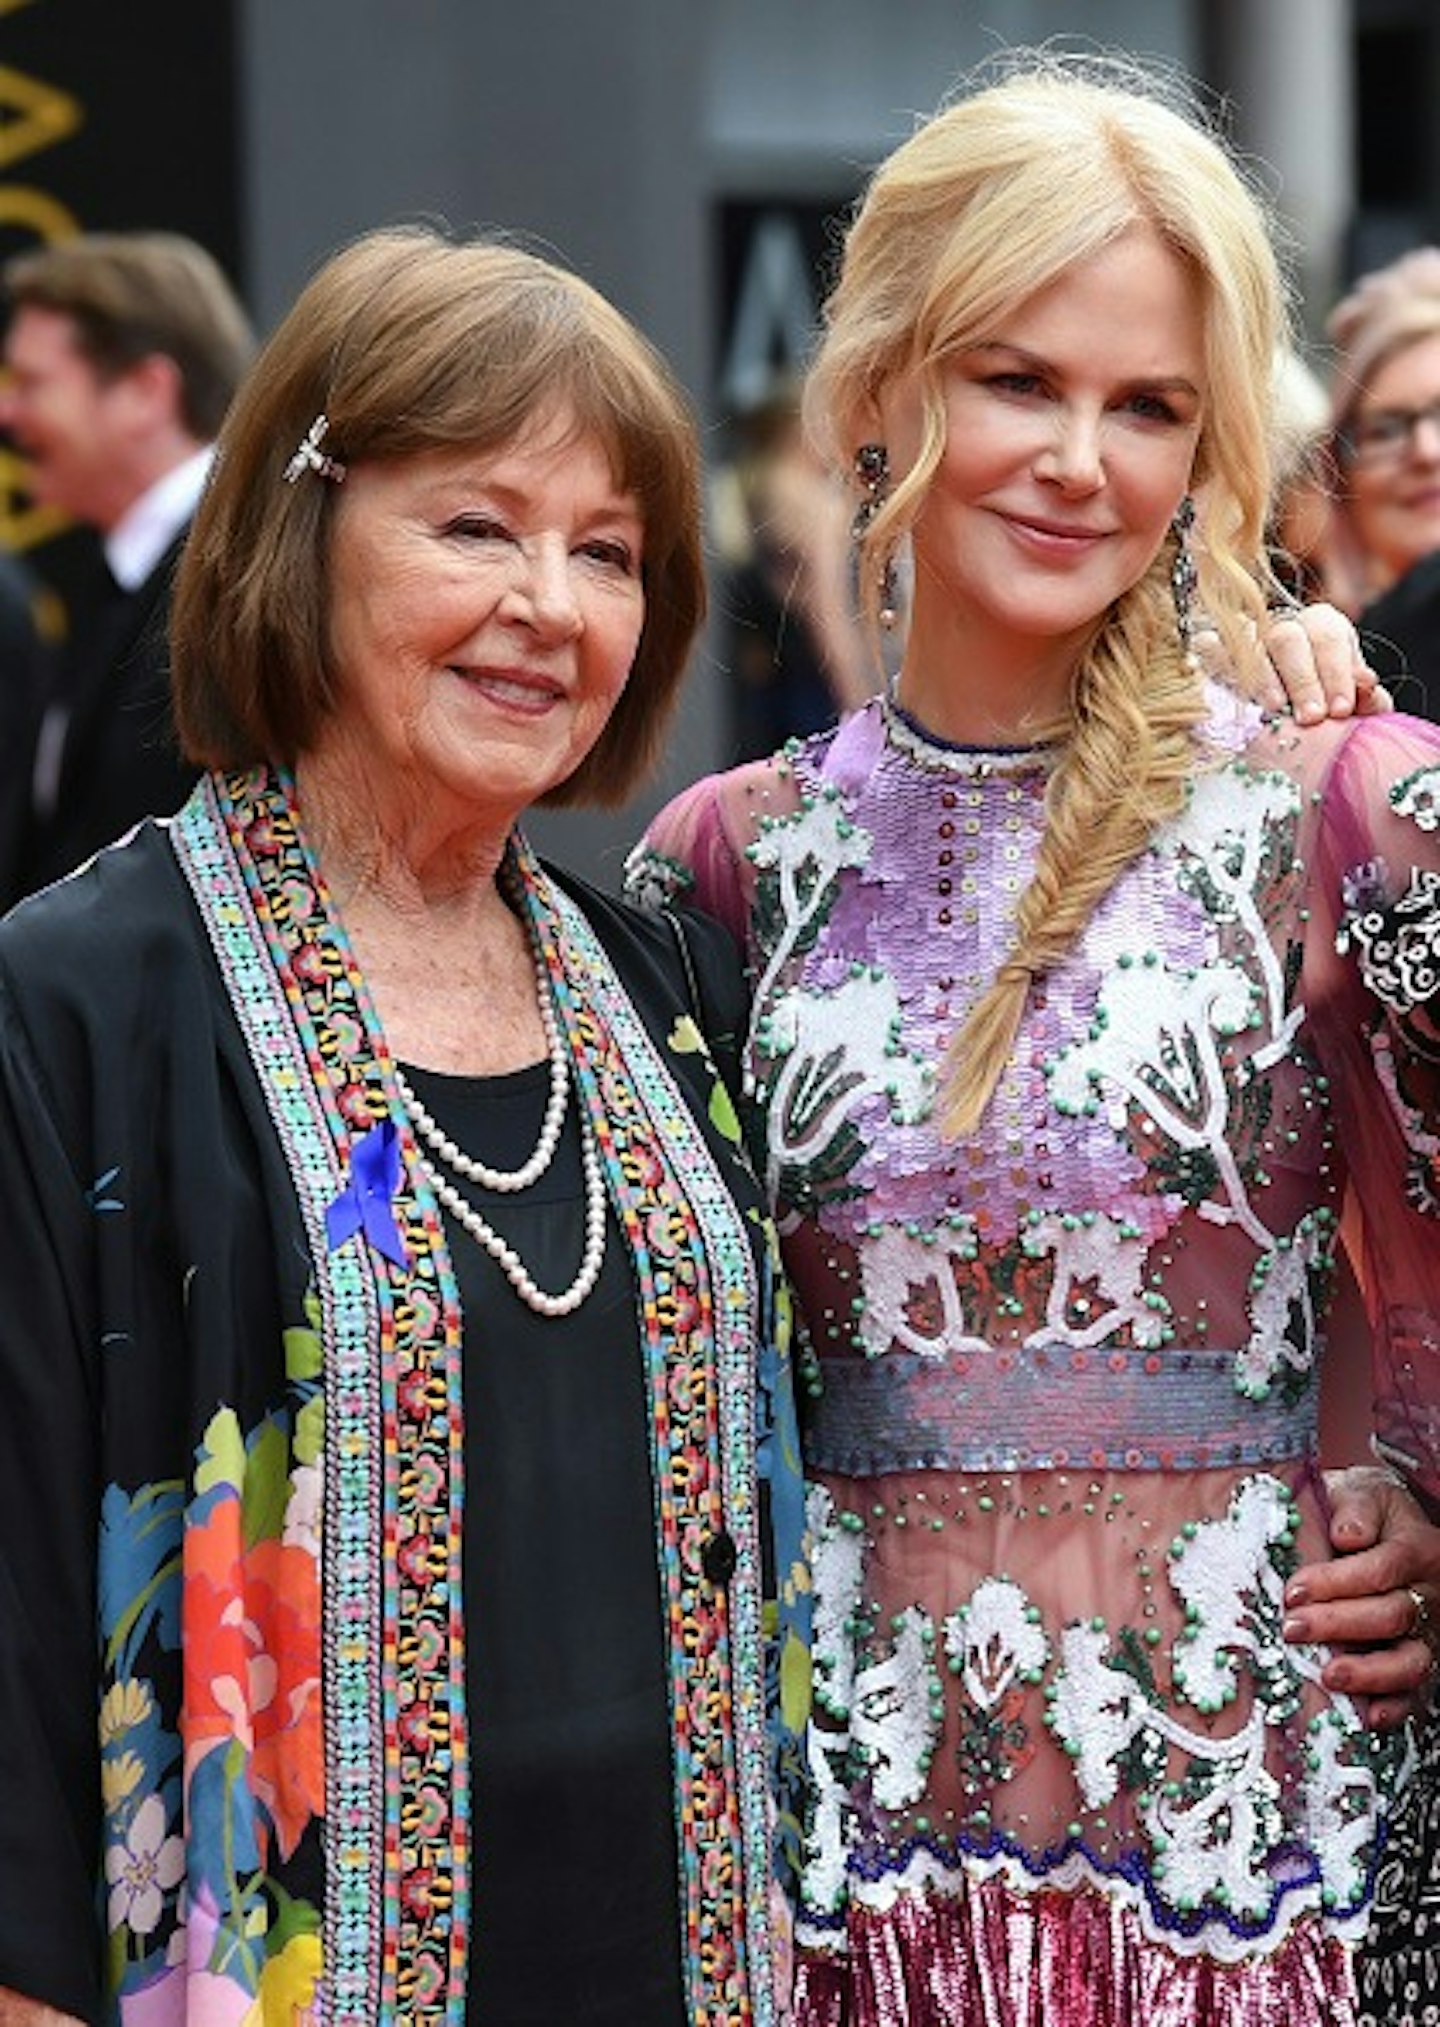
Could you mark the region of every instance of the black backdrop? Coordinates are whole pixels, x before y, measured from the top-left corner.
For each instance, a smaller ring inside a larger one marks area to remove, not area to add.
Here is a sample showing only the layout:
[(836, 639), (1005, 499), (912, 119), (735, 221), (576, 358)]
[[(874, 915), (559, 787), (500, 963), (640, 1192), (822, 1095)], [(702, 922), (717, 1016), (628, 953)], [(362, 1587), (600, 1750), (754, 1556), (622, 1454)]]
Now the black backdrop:
[[(235, 9), (228, 0), (0, 0), (0, 261), (35, 244), (94, 229), (165, 229), (187, 233), (210, 249), (244, 294)], [(21, 550), (63, 596), (84, 543), (32, 508), (23, 493), (23, 473), (12, 453), (0, 449), (0, 543)]]

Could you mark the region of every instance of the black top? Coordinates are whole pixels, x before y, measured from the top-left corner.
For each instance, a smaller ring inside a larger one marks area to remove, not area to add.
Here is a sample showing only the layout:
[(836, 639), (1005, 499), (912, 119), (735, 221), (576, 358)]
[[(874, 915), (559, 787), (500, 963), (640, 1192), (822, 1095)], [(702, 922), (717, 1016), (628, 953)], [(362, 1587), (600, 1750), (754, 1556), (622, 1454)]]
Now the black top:
[[(679, 2027), (685, 2016), (677, 1918), (677, 1864), (649, 1457), (633, 1284), (613, 1214), (600, 1281), (578, 1310), (562, 1320), (541, 1317), (521, 1300), (490, 1256), (452, 1217), (445, 1220), (463, 1311), (466, 1424), (465, 1582), (470, 1623), (483, 1631), (468, 1644), (466, 1665), (475, 1801), (475, 1929), (467, 2020), (495, 2027)], [(518, 1253), (536, 1282), (551, 1294), (568, 1287), (579, 1264), (585, 1219), (578, 1125), (573, 1096), (552, 1167), (525, 1191), (503, 1196), (446, 1174)], [(463, 1078), (406, 1070), (419, 1098), (454, 1141), (492, 1166), (518, 1167), (536, 1145), (549, 1087), (548, 1065), (504, 1077)]]
[(1396, 584), (1362, 611), (1358, 623), (1367, 660), (1393, 692), (1397, 707), (1413, 716), (1440, 721), (1440, 556), (1440, 552), (1418, 561)]

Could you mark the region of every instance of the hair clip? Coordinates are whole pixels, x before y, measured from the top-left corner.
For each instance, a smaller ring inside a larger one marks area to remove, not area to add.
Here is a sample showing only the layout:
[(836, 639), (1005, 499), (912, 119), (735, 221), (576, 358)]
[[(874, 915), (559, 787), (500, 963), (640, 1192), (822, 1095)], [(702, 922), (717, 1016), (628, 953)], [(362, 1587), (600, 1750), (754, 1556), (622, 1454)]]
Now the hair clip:
[(322, 453), (319, 446), (329, 428), (328, 417), (322, 412), (317, 416), (285, 468), (284, 479), (287, 484), (295, 484), (307, 470), (312, 470), (322, 477), (337, 483), (344, 481), (347, 469), (344, 464)]

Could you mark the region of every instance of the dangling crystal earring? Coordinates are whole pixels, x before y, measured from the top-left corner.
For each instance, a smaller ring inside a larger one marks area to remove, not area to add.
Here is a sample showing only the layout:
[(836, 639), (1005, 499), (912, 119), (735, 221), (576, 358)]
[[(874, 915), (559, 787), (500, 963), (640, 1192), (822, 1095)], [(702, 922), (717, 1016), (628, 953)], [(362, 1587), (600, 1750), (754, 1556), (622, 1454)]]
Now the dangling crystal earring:
[[(868, 529), (888, 495), (890, 474), (887, 449), (883, 443), (872, 442), (860, 445), (855, 455), (854, 472), (864, 492), (851, 523), (851, 536), (857, 546), (862, 543)], [(887, 631), (893, 630), (897, 620), (897, 581), (893, 558), (887, 557), (880, 568), (878, 617), (880, 626)]]
[(1171, 531), (1177, 543), (1171, 567), (1171, 587), (1178, 635), (1182, 656), (1187, 666), (1193, 670), (1197, 665), (1193, 644), (1194, 630), (1193, 608), (1197, 583), (1197, 572), (1189, 540), (1196, 518), (1194, 497), (1187, 493), (1178, 505), (1171, 522)]

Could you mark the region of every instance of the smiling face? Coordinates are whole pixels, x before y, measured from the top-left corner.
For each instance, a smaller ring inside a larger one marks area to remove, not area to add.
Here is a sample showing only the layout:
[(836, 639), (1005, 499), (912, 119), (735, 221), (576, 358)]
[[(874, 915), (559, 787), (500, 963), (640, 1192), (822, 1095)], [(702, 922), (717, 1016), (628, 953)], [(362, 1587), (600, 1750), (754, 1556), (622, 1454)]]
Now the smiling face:
[(1373, 376), (1348, 423), (1354, 451), (1345, 467), (1350, 517), (1365, 556), (1374, 592), (1385, 588), (1423, 557), (1440, 548), (1440, 332), (1418, 340), (1392, 356)]
[(442, 449), (390, 463), (357, 464), (338, 490), (330, 556), (331, 644), (339, 700), (321, 742), (341, 742), (360, 762), (383, 817), (403, 828), (428, 823), (505, 831), (530, 804), (570, 775), (601, 734), (629, 676), (646, 614), (641, 572), (644, 530), (636, 500), (616, 486), (605, 450), (590, 437), (572, 435), (563, 416), (491, 454)]
[[(915, 581), (901, 692), (906, 705), (943, 736), (984, 741), (1062, 712), (1076, 659), (1113, 602), (1145, 575), (1192, 476), (1206, 396), (1200, 287), (1188, 267), (1151, 230), (1135, 228), (1073, 267), (1002, 320), (986, 343), (965, 347), (943, 365), (946, 446), (912, 527)], [(920, 449), (921, 405), (914, 385), (901, 382), (880, 396), (880, 414), (893, 468), (902, 474)]]

